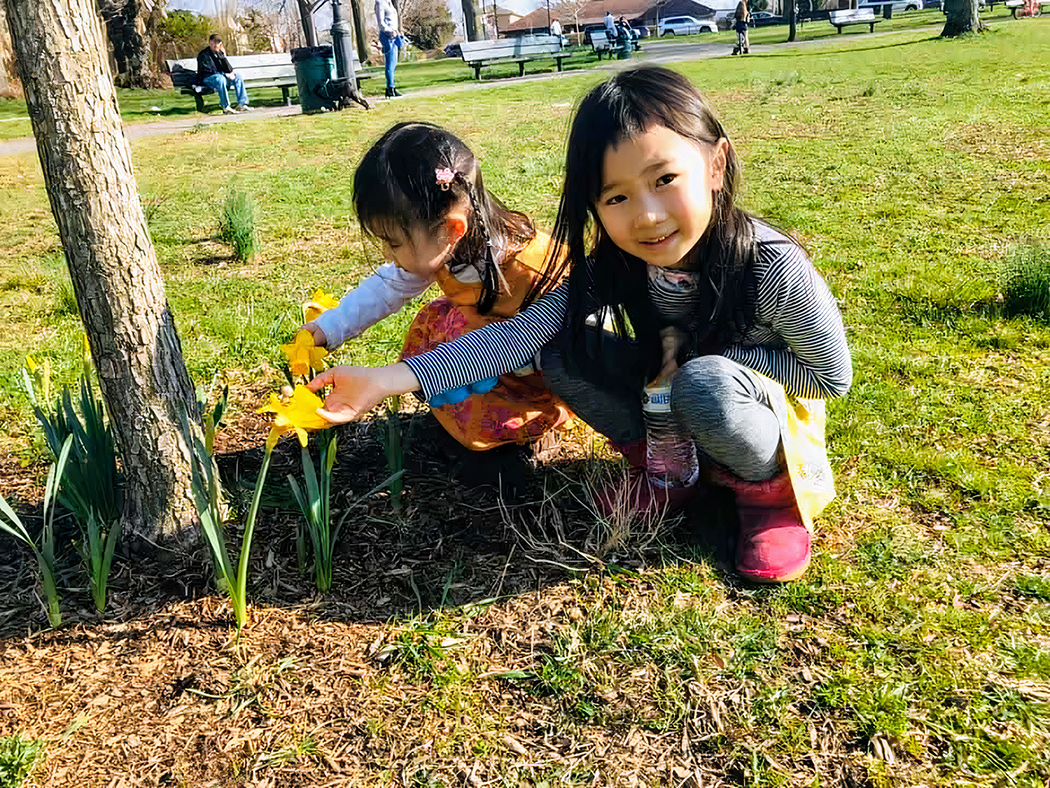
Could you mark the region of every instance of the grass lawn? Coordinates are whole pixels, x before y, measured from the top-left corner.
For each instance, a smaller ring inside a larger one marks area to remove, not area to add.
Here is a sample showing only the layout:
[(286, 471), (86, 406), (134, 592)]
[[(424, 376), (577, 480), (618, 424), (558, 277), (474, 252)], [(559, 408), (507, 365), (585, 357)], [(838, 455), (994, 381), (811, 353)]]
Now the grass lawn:
[[(171, 576), (159, 590), (121, 569), (109, 621), (88, 616), (85, 590), (65, 593), (74, 628), (24, 635), (34, 604), (28, 572), (0, 574), (14, 601), (0, 617), (0, 735), (46, 743), (29, 785), (107, 785), (121, 769), (148, 785), (414, 785), (1047, 786), (1050, 769), (1050, 324), (1000, 315), (998, 276), (1017, 250), (1048, 243), (1050, 175), (1050, 19), (998, 23), (985, 35), (944, 42), (926, 30), (906, 30), (825, 49), (800, 48), (681, 64), (718, 111), (744, 161), (744, 206), (797, 233), (842, 305), (854, 357), (855, 385), (847, 398), (830, 403), (828, 437), (840, 496), (819, 521), (813, 566), (802, 580), (780, 588), (741, 587), (693, 535), (704, 516), (646, 546), (629, 539), (599, 566), (550, 541), (560, 532), (593, 534), (596, 526), (574, 502), (590, 460), (535, 471), (544, 486), (534, 502), (501, 514), (488, 500), (407, 479), (405, 513), (395, 516), (381, 500), (348, 529), (333, 594), (318, 598), (297, 590), (290, 515), (273, 514), (257, 540), (256, 613), (239, 647), (229, 643), (227, 606), (199, 580)], [(140, 188), (191, 374), (203, 384), (218, 370), (266, 384), (313, 288), (339, 293), (368, 273), (379, 255), (360, 235), (351, 212), (351, 174), (364, 148), (394, 121), (421, 117), (460, 132), (481, 158), (488, 188), (548, 226), (553, 216), (571, 106), (602, 76), (587, 72), (557, 80), (503, 85), (386, 103), (375, 110), (224, 125), (132, 143)], [(82, 342), (76, 308), (35, 155), (0, 158), (0, 315), (0, 425), (7, 462), (39, 463), (44, 454), (16, 377), (28, 349), (48, 358), (62, 382), (76, 375)], [(260, 216), (262, 259), (240, 266), (214, 239), (223, 187), (233, 182), (253, 194)], [(396, 358), (410, 310), (347, 344), (338, 360), (374, 364)], [(340, 462), (382, 479), (382, 453), (348, 439)]]

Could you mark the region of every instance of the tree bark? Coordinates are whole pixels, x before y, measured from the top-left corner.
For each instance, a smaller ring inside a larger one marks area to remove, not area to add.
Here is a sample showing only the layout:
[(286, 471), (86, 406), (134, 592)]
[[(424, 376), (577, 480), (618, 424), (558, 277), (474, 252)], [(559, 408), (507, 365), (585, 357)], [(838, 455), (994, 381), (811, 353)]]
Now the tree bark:
[(310, 47), (316, 47), (318, 43), (316, 28), (313, 15), (314, 4), (309, 0), (297, 0), (301, 23), (305, 39), (305, 46)]
[(197, 518), (190, 494), (190, 453), (178, 424), (177, 408), (189, 406), (196, 422), (194, 389), (183, 362), (181, 347), (140, 203), (131, 163), (130, 149), (122, 127), (94, 0), (4, 0), (45, 182), (120, 455), (124, 479), (122, 530), (128, 545), (138, 552), (178, 548), (190, 540)]
[(789, 6), (788, 20), (789, 26), (788, 42), (793, 42), (796, 40), (797, 32), (797, 28), (798, 4), (797, 0), (788, 0)]
[(474, 2), (474, 0), (462, 0), (461, 4), (463, 13), (465, 37), (467, 41), (474, 41), (478, 40), (477, 25)]
[(144, 10), (140, 0), (99, 0), (98, 9), (105, 23), (112, 50), (115, 64), (123, 86), (128, 87), (148, 88), (155, 87), (155, 77), (152, 71), (150, 53), (143, 33), (145, 29)]
[(366, 15), (362, 4), (362, 0), (351, 0), (351, 4), (358, 59), (363, 63), (371, 59), (371, 52), (368, 45), (366, 26)]
[(965, 33), (977, 32), (983, 29), (978, 13), (977, 0), (945, 0), (946, 22), (940, 37), (956, 37)]
[(20, 97), (22, 93), (16, 74), (15, 58), (8, 34), (4, 8), (0, 2), (0, 97), (5, 98)]

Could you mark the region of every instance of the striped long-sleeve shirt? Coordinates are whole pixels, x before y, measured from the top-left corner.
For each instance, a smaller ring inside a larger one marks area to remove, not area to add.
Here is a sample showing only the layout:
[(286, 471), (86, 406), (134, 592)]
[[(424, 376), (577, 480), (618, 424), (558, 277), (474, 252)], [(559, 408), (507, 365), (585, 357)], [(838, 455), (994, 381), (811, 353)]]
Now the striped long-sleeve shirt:
[[(799, 397), (826, 399), (844, 395), (852, 383), (852, 366), (842, 321), (834, 298), (803, 250), (780, 232), (759, 221), (754, 221), (757, 250), (756, 273), (757, 295), (754, 325), (745, 335), (722, 351), (725, 356), (781, 383), (788, 394)], [(538, 350), (555, 336), (564, 323), (568, 300), (568, 285), (564, 283), (513, 318), (464, 335), (425, 354), (405, 359), (417, 377), (427, 399), (438, 393), (519, 368), (531, 362)], [(652, 277), (649, 291), (659, 307), (660, 294), (655, 292)]]

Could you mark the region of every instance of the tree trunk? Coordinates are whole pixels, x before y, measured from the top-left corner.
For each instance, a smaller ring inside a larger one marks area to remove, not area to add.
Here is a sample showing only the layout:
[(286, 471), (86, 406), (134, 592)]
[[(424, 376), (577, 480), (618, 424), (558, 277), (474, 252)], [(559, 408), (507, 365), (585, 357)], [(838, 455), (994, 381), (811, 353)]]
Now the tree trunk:
[(16, 74), (15, 58), (8, 34), (3, 4), (0, 2), (0, 98), (7, 98), (20, 97), (22, 93)]
[(351, 0), (351, 4), (358, 59), (363, 63), (371, 59), (372, 54), (368, 45), (366, 26), (366, 15), (362, 4), (362, 0)]
[(4, 0), (45, 182), (116, 440), (124, 477), (123, 533), (133, 551), (151, 552), (151, 545), (171, 550), (188, 542), (197, 519), (190, 493), (189, 452), (178, 425), (177, 409), (195, 401), (194, 389), (182, 359), (181, 348), (137, 192), (128, 142), (123, 131), (94, 0)]
[(464, 18), (465, 37), (467, 41), (478, 41), (477, 24), (475, 12), (474, 0), (462, 0), (461, 4)]
[(789, 14), (788, 12), (789, 29), (788, 42), (793, 42), (796, 40), (797, 30), (797, 9), (798, 5), (797, 0), (788, 0)]
[(956, 37), (965, 33), (977, 32), (983, 29), (978, 13), (977, 0), (945, 0), (946, 22), (940, 37)]
[(98, 4), (99, 11), (105, 23), (119, 79), (124, 87), (150, 88), (156, 86), (150, 55), (144, 35), (145, 25), (143, 5), (140, 0), (100, 0)]
[(316, 47), (318, 43), (316, 28), (313, 15), (313, 3), (309, 0), (297, 0), (301, 23), (305, 39), (305, 46), (310, 47)]

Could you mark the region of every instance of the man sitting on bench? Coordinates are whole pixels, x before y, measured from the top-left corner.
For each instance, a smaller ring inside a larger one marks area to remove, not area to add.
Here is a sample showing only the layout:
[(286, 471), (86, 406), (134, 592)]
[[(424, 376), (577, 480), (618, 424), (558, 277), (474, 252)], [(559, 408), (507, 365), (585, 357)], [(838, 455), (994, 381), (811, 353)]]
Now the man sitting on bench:
[(244, 112), (249, 111), (249, 103), (242, 77), (234, 71), (227, 57), (222, 40), (216, 33), (209, 36), (209, 45), (197, 55), (198, 77), (202, 85), (213, 90), (217, 93), (223, 112), (231, 115), (235, 112), (230, 106), (227, 87), (231, 83), (234, 87), (238, 105), (237, 111)]

